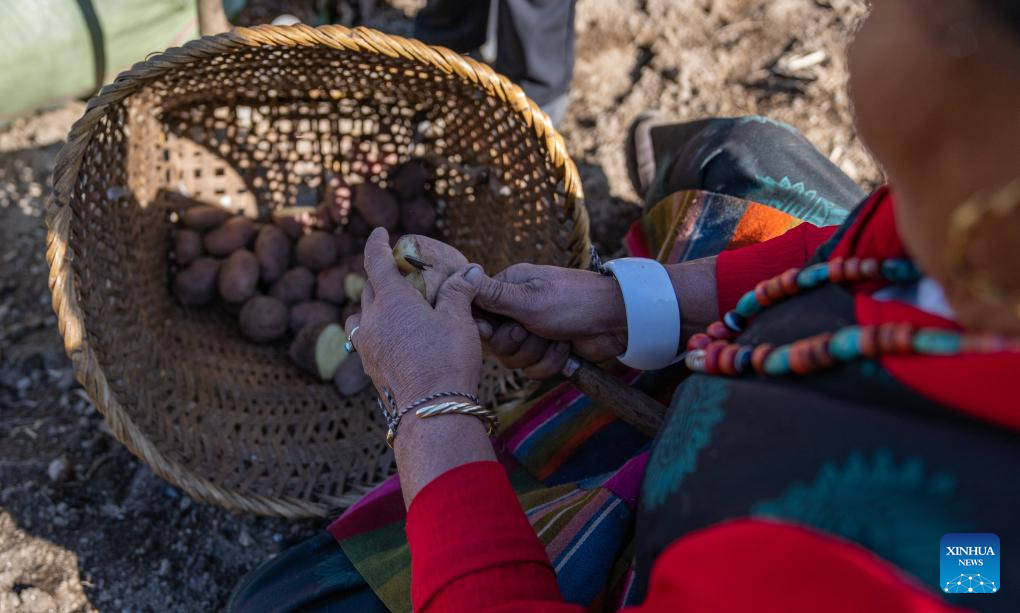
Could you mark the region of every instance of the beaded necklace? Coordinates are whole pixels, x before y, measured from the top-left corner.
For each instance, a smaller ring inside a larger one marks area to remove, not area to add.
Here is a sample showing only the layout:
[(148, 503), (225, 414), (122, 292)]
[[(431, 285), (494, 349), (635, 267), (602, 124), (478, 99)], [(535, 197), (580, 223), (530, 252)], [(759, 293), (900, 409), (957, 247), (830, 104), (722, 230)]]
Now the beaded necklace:
[(963, 353), (991, 353), (1005, 351), (1020, 351), (1020, 344), (996, 335), (960, 333), (937, 328), (916, 328), (908, 323), (886, 323), (875, 326), (849, 326), (779, 346), (770, 344), (744, 345), (730, 342), (745, 330), (750, 320), (771, 305), (827, 283), (854, 283), (883, 280), (903, 284), (919, 281), (923, 275), (909, 259), (838, 258), (801, 269), (790, 269), (778, 276), (759, 282), (754, 289), (741, 297), (735, 309), (726, 313), (721, 320), (713, 323), (704, 332), (693, 335), (688, 342), (685, 363), (690, 370), (715, 375), (734, 376), (753, 373), (775, 376), (792, 374), (807, 375), (836, 365), (862, 359), (873, 359), (883, 354), (957, 355)]

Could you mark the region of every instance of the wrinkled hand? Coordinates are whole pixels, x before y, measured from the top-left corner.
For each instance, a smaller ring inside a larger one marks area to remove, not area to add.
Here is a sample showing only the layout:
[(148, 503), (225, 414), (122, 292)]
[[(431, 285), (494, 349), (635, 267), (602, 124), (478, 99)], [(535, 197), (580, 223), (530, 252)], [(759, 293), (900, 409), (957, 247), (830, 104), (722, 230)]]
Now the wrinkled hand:
[(478, 329), (472, 317), (471, 302), (484, 275), (477, 265), (469, 266), (450, 276), (440, 288), (434, 308), (405, 280), (396, 267), (385, 229), (377, 228), (366, 241), (364, 263), (368, 279), (362, 297), (362, 312), (348, 318), (344, 325), (348, 333), (359, 325), (353, 341), (367, 373), (380, 393), (388, 387), (400, 409), (421, 397), (440, 391), (477, 392), (481, 372), (482, 352)]
[(614, 279), (593, 272), (552, 266), (517, 264), (490, 278), (483, 277), (474, 304), (483, 310), (510, 318), (510, 322), (479, 323), (479, 327), (489, 352), (497, 356), (504, 365), (511, 368), (522, 368), (525, 375), (537, 379), (551, 377), (561, 370), (571, 350), (592, 362), (601, 362), (623, 353), (627, 343), (625, 310), (618, 284)]

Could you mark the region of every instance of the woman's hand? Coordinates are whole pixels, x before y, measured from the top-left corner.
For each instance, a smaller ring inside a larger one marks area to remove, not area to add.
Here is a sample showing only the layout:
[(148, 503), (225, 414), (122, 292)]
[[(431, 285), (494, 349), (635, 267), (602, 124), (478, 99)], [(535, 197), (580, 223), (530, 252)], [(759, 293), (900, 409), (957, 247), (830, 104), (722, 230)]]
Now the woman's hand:
[(479, 323), (489, 351), (498, 357), (506, 367), (522, 369), (527, 376), (540, 379), (553, 376), (561, 370), (571, 350), (583, 357), (595, 362), (601, 362), (623, 353), (627, 345), (626, 318), (622, 296), (615, 279), (592, 272), (551, 266), (518, 264), (508, 268), (493, 278), (483, 277), (474, 304), (486, 311), (507, 317), (514, 321)]
[(477, 392), (481, 369), (482, 353), (478, 329), (471, 315), (471, 302), (484, 275), (477, 265), (470, 266), (452, 275), (440, 288), (434, 308), (405, 280), (396, 267), (385, 230), (378, 228), (370, 235), (365, 248), (365, 265), (367, 281), (362, 298), (362, 313), (349, 317), (344, 326), (348, 333), (358, 327), (353, 341), (368, 374), (379, 392), (388, 389), (401, 409), (417, 399), (439, 391)]

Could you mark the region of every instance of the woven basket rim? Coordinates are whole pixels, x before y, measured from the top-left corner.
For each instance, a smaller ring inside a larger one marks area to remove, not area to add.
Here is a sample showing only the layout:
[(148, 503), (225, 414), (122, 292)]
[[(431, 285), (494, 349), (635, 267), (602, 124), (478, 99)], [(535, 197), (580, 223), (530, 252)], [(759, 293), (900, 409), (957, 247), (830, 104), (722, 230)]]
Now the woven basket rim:
[[(203, 37), (151, 56), (124, 71), (89, 100), (82, 116), (71, 127), (66, 142), (54, 161), (52, 198), (46, 215), (48, 282), (60, 332), (78, 380), (103, 414), (114, 436), (159, 475), (196, 499), (236, 511), (293, 518), (325, 516), (336, 507), (292, 497), (271, 497), (233, 492), (219, 486), (166, 457), (139, 428), (117, 400), (85, 332), (85, 318), (79, 305), (68, 244), (71, 227), (71, 201), (74, 185), (95, 127), (114, 104), (142, 89), (148, 83), (196, 61), (258, 47), (300, 47), (323, 46), (356, 53), (375, 54), (421, 62), (464, 79), (507, 103), (545, 145), (552, 167), (564, 184), (566, 214), (574, 223), (565, 247), (571, 251), (571, 266), (587, 267), (590, 256), (589, 226), (578, 169), (569, 156), (562, 136), (556, 131), (547, 115), (515, 84), (486, 65), (447, 49), (364, 27), (351, 29), (336, 25), (313, 27), (301, 24), (290, 26), (262, 25), (250, 28), (235, 28), (226, 33)], [(339, 507), (351, 505), (372, 486), (355, 485), (335, 502)]]

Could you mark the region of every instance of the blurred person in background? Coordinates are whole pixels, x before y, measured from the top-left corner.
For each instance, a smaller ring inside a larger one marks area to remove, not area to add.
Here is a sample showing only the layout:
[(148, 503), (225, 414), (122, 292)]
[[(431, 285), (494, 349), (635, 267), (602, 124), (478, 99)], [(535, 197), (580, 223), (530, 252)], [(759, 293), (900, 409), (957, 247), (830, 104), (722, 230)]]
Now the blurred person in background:
[(460, 53), (469, 53), (491, 64), (496, 71), (506, 76), (523, 88), (526, 94), (548, 114), (555, 125), (561, 121), (567, 109), (567, 96), (574, 64), (574, 0), (437, 0), (428, 0), (427, 4), (415, 17), (414, 37), (428, 44), (444, 46)]

